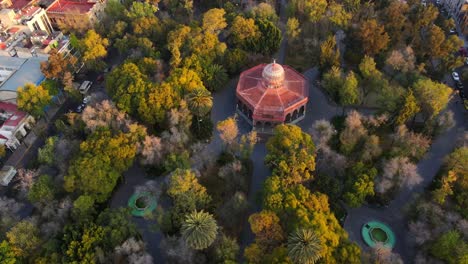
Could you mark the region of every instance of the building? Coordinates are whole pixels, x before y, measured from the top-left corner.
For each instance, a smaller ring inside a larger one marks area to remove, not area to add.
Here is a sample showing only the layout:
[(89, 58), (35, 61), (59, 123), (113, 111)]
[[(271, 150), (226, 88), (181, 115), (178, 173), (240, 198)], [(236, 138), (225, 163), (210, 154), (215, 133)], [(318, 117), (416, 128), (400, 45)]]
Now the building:
[(51, 21), (54, 28), (59, 29), (59, 23), (62, 23), (70, 25), (77, 23), (89, 23), (89, 26), (93, 25), (100, 21), (103, 15), (106, 2), (105, 0), (101, 0), (97, 1), (93, 0), (85, 1), (61, 0), (54, 0), (47, 9), (47, 14)]
[(306, 113), (306, 105), (308, 101), (308, 83), (304, 76), (296, 71), (291, 67), (274, 62), (270, 64), (263, 64), (256, 66), (241, 73), (236, 90), (237, 104), (237, 113), (245, 119), (255, 130), (266, 133), (271, 132), (276, 125), (284, 123), (295, 123), (303, 119)]
[(17, 105), (10, 103), (0, 102), (0, 145), (4, 145), (11, 150), (16, 149), (21, 143), (19, 141), (27, 135), (27, 130), (31, 129), (32, 125), (35, 121), (33, 117), (28, 114), (17, 109)]
[(43, 61), (47, 61), (47, 57), (41, 57), (21, 58), (0, 56), (0, 102), (7, 102), (16, 104), (17, 93), (17, 89), (23, 86), (27, 83), (32, 83), (38, 86), (45, 78), (40, 69), (40, 63)]
[(46, 13), (41, 7), (28, 5), (17, 11), (10, 9), (6, 9), (0, 10), (0, 56), (8, 56), (24, 58), (39, 56), (47, 56), (51, 49), (56, 48), (61, 52), (69, 49), (69, 38), (65, 36), (60, 32), (54, 30)]

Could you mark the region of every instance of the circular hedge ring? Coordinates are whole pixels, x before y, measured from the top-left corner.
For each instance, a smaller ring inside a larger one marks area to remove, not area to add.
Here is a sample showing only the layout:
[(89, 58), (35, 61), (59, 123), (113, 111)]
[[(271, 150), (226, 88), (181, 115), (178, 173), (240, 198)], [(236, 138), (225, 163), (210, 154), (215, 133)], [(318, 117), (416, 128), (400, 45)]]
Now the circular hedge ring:
[(147, 215), (156, 209), (157, 203), (156, 199), (151, 193), (147, 192), (144, 192), (140, 193), (136, 193), (131, 196), (128, 202), (128, 206), (132, 209), (131, 211), (131, 215), (141, 217)]
[(367, 245), (373, 248), (380, 244), (381, 244), (385, 247), (389, 248), (393, 248), (395, 244), (395, 236), (393, 232), (390, 227), (383, 223), (378, 221), (372, 221), (363, 225), (361, 232), (363, 239)]

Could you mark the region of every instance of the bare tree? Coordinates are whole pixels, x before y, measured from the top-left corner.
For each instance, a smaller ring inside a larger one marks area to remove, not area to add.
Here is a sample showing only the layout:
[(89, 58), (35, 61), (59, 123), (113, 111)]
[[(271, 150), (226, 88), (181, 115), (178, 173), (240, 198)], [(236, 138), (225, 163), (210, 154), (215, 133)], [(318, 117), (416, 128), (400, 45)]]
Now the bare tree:
[(318, 150), (316, 158), (316, 170), (321, 173), (331, 176), (343, 176), (348, 162), (345, 156), (340, 154), (333, 150), (328, 146), (324, 145)]
[(146, 252), (145, 244), (142, 240), (137, 240), (133, 237), (129, 238), (120, 245), (115, 248), (115, 258), (117, 263), (117, 260), (127, 259), (129, 264), (152, 264), (153, 260), (152, 256)]
[(0, 234), (4, 234), (5, 234), (8, 229), (14, 224), (19, 221), (19, 211), (23, 208), (23, 204), (17, 202), (16, 200), (5, 197), (0, 197)]
[(345, 153), (351, 153), (356, 145), (367, 133), (367, 131), (362, 122), (362, 117), (358, 112), (353, 110), (347, 115), (345, 122), (345, 128), (340, 135), (341, 151)]
[(373, 255), (376, 262), (376, 263), (387, 264), (402, 264), (404, 263), (401, 258), (397, 253), (392, 252), (391, 248), (389, 248), (380, 243), (376, 243), (378, 244), (372, 249), (373, 251)]
[(389, 57), (387, 58), (386, 63), (393, 68), (393, 70), (397, 71), (406, 72), (411, 71), (415, 69), (415, 64), (416, 60), (413, 49), (409, 46), (407, 46), (407, 47), (400, 50), (396, 50), (392, 51)]
[(369, 161), (372, 160), (377, 157), (382, 153), (382, 150), (380, 146), (380, 141), (379, 137), (375, 135), (370, 135), (372, 136), (367, 137), (364, 143), (363, 148), (361, 155), (361, 159), (365, 161)]
[(322, 119), (314, 122), (311, 129), (311, 134), (318, 148), (322, 147), (322, 146), (327, 144), (327, 143), (336, 133), (336, 131), (332, 124), (327, 120)]
[(84, 110), (81, 116), (82, 120), (86, 124), (86, 128), (93, 132), (99, 127), (108, 127), (114, 130), (120, 130), (122, 127), (127, 125), (128, 123), (127, 117), (125, 113), (121, 112), (108, 100), (104, 100), (93, 107), (88, 105)]
[(411, 238), (419, 245), (421, 245), (428, 241), (432, 238), (432, 235), (430, 227), (425, 222), (421, 221), (417, 221), (415, 222), (410, 222), (409, 225), (409, 229)]
[(15, 186), (19, 191), (21, 196), (24, 197), (26, 196), (29, 190), (32, 186), (34, 182), (34, 179), (38, 176), (38, 172), (37, 170), (19, 169), (18, 172), (17, 178), (18, 182), (16, 186)]
[(164, 147), (161, 141), (161, 138), (153, 136), (147, 135), (143, 141), (143, 142), (139, 143), (139, 152), (141, 156), (140, 162), (144, 165), (157, 165), (161, 163), (164, 157), (163, 148)]
[(160, 242), (160, 247), (163, 253), (166, 257), (167, 262), (170, 263), (185, 264), (189, 264), (194, 263), (194, 257), (195, 253), (194, 250), (189, 247), (186, 243), (184, 239), (173, 236), (167, 236)]
[(408, 188), (411, 188), (418, 184), (422, 182), (422, 177), (418, 174), (417, 170), (417, 166), (409, 161), (408, 157), (395, 157), (385, 162), (383, 168), (383, 172), (381, 176), (377, 180), (376, 189), (378, 193), (384, 193), (393, 187), (400, 187), (404, 186)]
[(409, 131), (405, 125), (400, 125), (396, 130), (391, 136), (392, 141), (391, 154), (395, 156), (407, 156), (413, 158), (418, 159), (422, 158), (430, 146), (431, 140), (423, 135)]
[(208, 146), (208, 144), (204, 144), (199, 142), (192, 145), (191, 148), (193, 155), (191, 155), (191, 163), (193, 168), (197, 170), (202, 170), (200, 169), (206, 168), (214, 164), (216, 160), (215, 161), (215, 156), (212, 152), (212, 151)]

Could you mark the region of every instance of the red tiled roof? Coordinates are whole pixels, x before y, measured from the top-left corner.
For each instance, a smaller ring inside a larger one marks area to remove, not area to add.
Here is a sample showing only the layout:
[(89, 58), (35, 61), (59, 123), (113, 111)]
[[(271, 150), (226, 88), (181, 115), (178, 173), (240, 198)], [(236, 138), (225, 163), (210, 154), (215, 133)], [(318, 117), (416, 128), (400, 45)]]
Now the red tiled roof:
[(82, 14), (89, 12), (89, 11), (95, 4), (96, 3), (80, 2), (60, 0), (59, 0), (55, 2), (46, 10), (49, 12), (69, 13), (70, 12), (77, 11)]
[(276, 88), (268, 88), (265, 84), (264, 76), (262, 76), (263, 71), (267, 64), (261, 64), (241, 73), (236, 91), (237, 97), (252, 108), (254, 119), (268, 119), (281, 121), (289, 111), (295, 109), (298, 105), (305, 104), (308, 99), (308, 84), (303, 75), (297, 72), (292, 68), (285, 65), (281, 65), (284, 69), (284, 80), (280, 81)]
[(12, 0), (12, 6), (9, 8), (16, 9), (21, 9), (28, 5), (32, 1), (28, 0)]
[(12, 114), (3, 124), (3, 126), (10, 126), (15, 127), (25, 118), (27, 114), (25, 112), (18, 110), (16, 105), (12, 104), (13, 103), (0, 102), (0, 109)]
[(19, 19), (23, 17), (29, 17), (31, 16), (40, 9), (41, 9), (41, 7), (35, 6), (29, 6), (24, 8), (23, 8), (17, 13), (16, 18), (17, 19)]

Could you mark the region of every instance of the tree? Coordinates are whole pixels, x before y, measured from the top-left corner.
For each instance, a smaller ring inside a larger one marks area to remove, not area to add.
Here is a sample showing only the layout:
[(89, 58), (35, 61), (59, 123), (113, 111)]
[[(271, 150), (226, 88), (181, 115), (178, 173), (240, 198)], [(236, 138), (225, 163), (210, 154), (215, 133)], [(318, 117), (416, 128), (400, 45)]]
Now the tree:
[(315, 23), (319, 22), (324, 16), (328, 5), (326, 0), (307, 1), (305, 0), (296, 0), (288, 2), (288, 8), (292, 14), (299, 12), (299, 15), (309, 20), (310, 22)]
[(391, 156), (407, 156), (417, 160), (422, 158), (428, 149), (431, 142), (429, 138), (421, 134), (409, 131), (405, 125), (397, 126), (395, 133), (391, 134), (392, 144), (390, 151)]
[(195, 211), (188, 215), (187, 215), (185, 220), (182, 224), (181, 233), (185, 240), (187, 244), (191, 247), (195, 249), (200, 250), (207, 248), (213, 243), (216, 237), (218, 228), (217, 224), (215, 220), (211, 214), (201, 211), (199, 212)]
[(392, 39), (393, 44), (396, 44), (400, 42), (403, 36), (404, 28), (407, 22), (407, 14), (409, 7), (407, 3), (398, 1), (391, 1), (390, 5), (387, 6), (384, 10), (383, 19), (385, 27)]
[(223, 263), (229, 263), (229, 260), (230, 261), (234, 263), (237, 257), (240, 248), (235, 238), (231, 238), (223, 234), (220, 240), (216, 245), (214, 252), (215, 258), (218, 262)]
[(287, 244), (288, 248), (288, 255), (294, 263), (305, 264), (312, 264), (322, 257), (321, 256), (322, 247), (320, 238), (310, 229), (297, 229), (289, 236)]
[(340, 53), (336, 46), (336, 39), (334, 35), (331, 35), (321, 44), (320, 49), (320, 65), (323, 70), (328, 70), (335, 66), (338, 67), (340, 66)]
[(342, 153), (348, 154), (352, 153), (358, 143), (367, 133), (367, 131), (362, 122), (362, 116), (358, 112), (353, 110), (348, 115), (345, 120), (345, 129), (341, 133), (339, 137), (340, 143), (340, 149)]
[(8, 197), (0, 197), (0, 239), (4, 240), (6, 232), (16, 223), (20, 221), (19, 213), (21, 210), (23, 206), (23, 204), (17, 202), (16, 200), (7, 198)]
[(228, 78), (228, 76), (226, 72), (226, 70), (222, 65), (216, 64), (211, 64), (206, 67), (205, 71), (204, 82), (206, 87), (212, 91), (214, 91), (218, 90), (223, 87), (223, 85), (227, 82)]
[(268, 3), (259, 3), (259, 4), (250, 9), (249, 15), (255, 19), (256, 20), (261, 19), (270, 21), (276, 23), (278, 19), (275, 8), (270, 4)]
[(135, 125), (129, 125), (127, 134), (119, 131), (114, 134), (108, 129), (102, 128), (95, 131), (80, 145), (80, 151), (77, 157), (72, 161), (64, 180), (64, 187), (69, 193), (78, 190), (88, 195), (92, 196), (99, 202), (105, 201), (109, 197), (122, 173), (129, 168), (132, 164), (137, 152), (137, 144), (145, 135), (144, 129)]
[(339, 98), (339, 93), (342, 87), (344, 82), (341, 76), (342, 74), (341, 70), (339, 67), (333, 66), (329, 71), (325, 73), (323, 79), (322, 84), (326, 91), (327, 91), (337, 102), (340, 97)]
[(195, 115), (199, 117), (203, 117), (207, 115), (210, 111), (213, 105), (211, 93), (205, 89), (197, 89), (188, 94), (187, 99), (188, 106), (191, 112)]
[(13, 247), (5, 240), (0, 243), (0, 263), (8, 264), (12, 264), (19, 263), (19, 260), (13, 249)]
[(431, 119), (438, 115), (447, 105), (449, 101), (452, 90), (446, 85), (441, 83), (435, 82), (429, 79), (421, 79), (416, 82), (413, 86), (414, 94), (423, 114), (426, 119)]
[(39, 231), (37, 227), (31, 222), (26, 220), (22, 220), (9, 230), (6, 234), (9, 243), (12, 247), (14, 252), (18, 256), (26, 257), (34, 254), (35, 251), (39, 246), (41, 242), (39, 236)]
[(364, 161), (371, 161), (381, 155), (382, 151), (381, 147), (380, 146), (380, 140), (378, 136), (374, 135), (370, 135), (370, 136), (366, 138), (363, 147), (361, 154), (361, 159)]
[(225, 13), (226, 13), (224, 9), (218, 8), (214, 8), (209, 10), (203, 14), (202, 25), (203, 23), (202, 27), (204, 31), (208, 31), (213, 33), (217, 33), (226, 28), (228, 26), (224, 17)]
[(157, 6), (147, 2), (132, 2), (132, 3), (128, 11), (126, 9), (125, 12), (124, 12), (126, 16), (127, 17), (131, 20), (136, 20), (140, 18), (151, 17), (153, 17), (158, 9)]
[(374, 168), (367, 168), (362, 162), (358, 162), (349, 169), (347, 175), (345, 186), (345, 192), (343, 196), (347, 204), (352, 207), (358, 207), (362, 205), (366, 198), (366, 197), (374, 195), (374, 179), (377, 174), (377, 170)]
[(219, 135), (221, 139), (226, 145), (226, 147), (232, 151), (236, 146), (235, 145), (239, 132), (236, 120), (234, 117), (230, 117), (220, 122), (219, 121), (216, 127), (219, 133)]
[(259, 35), (258, 39), (249, 38), (249, 45), (250, 49), (258, 53), (261, 53), (265, 55), (270, 55), (276, 52), (280, 45), (282, 38), (281, 30), (274, 24), (270, 21), (264, 20), (258, 20), (254, 23), (258, 26), (259, 31)]
[(53, 184), (52, 179), (49, 175), (41, 175), (32, 186), (28, 194), (28, 199), (32, 202), (34, 203), (39, 202), (48, 202), (52, 200), (53, 200), (55, 193), (55, 189)]
[(97, 33), (93, 30), (89, 30), (79, 44), (83, 52), (82, 57), (83, 61), (91, 67), (95, 69), (100, 69), (104, 67), (105, 63), (101, 59), (107, 55), (107, 49), (109, 42), (107, 38), (103, 38)]
[(406, 123), (417, 114), (420, 110), (420, 108), (412, 91), (410, 89), (406, 95), (403, 107), (400, 110), (395, 122), (398, 125), (402, 125)]
[(293, 125), (279, 125), (274, 129), (274, 134), (268, 141), (266, 145), (268, 152), (267, 156), (265, 158), (265, 162), (272, 170), (272, 174), (280, 177), (288, 185), (293, 185), (312, 179), (312, 173), (315, 169), (315, 146), (309, 134), (303, 132), (300, 127)]
[(386, 49), (390, 39), (383, 26), (380, 26), (376, 19), (371, 19), (362, 23), (358, 34), (363, 46), (364, 53), (368, 55), (373, 56), (377, 54), (381, 51)]
[(41, 86), (36, 86), (30, 83), (26, 83), (23, 87), (19, 87), (17, 91), (17, 102), (18, 108), (27, 112), (36, 117), (41, 117), (46, 115), (44, 109), (47, 106), (52, 102), (52, 97), (50, 96), (48, 91)]
[(364, 96), (367, 96), (370, 92), (374, 91), (378, 91), (378, 90), (382, 85), (382, 83), (386, 81), (382, 78), (382, 73), (376, 68), (376, 64), (373, 58), (366, 55), (365, 55), (360, 64), (359, 65), (359, 70), (363, 79), (363, 86), (362, 84)]
[(344, 115), (344, 110), (346, 106), (354, 105), (358, 103), (359, 101), (359, 92), (358, 81), (354, 74), (354, 72), (350, 71), (346, 77), (344, 81), (343, 86), (339, 91), (340, 101), (340, 103), (343, 107), (343, 113)]
[(404, 186), (409, 189), (413, 188), (416, 185), (421, 183), (423, 179), (417, 171), (417, 166), (409, 161), (408, 157), (395, 157), (385, 163), (383, 167), (383, 171), (382, 175), (378, 179), (375, 190), (380, 193), (384, 193), (393, 188), (400, 188)]
[(450, 264), (463, 263), (467, 259), (468, 255), (468, 244), (464, 241), (460, 235), (460, 233), (455, 230), (450, 230), (441, 236), (431, 245), (430, 249), (430, 253), (437, 258), (445, 261)]
[(288, 18), (286, 26), (286, 34), (288, 38), (289, 41), (292, 41), (298, 38), (301, 33), (301, 30), (299, 21), (297, 18), (291, 17), (293, 18)]
[(51, 137), (47, 138), (45, 145), (41, 148), (38, 149), (38, 161), (43, 164), (51, 165), (54, 164), (55, 158), (55, 146), (58, 140), (58, 136), (53, 136), (55, 137)]
[(141, 72), (136, 64), (132, 63), (124, 63), (124, 64), (114, 69), (106, 78), (106, 86), (107, 90), (115, 102), (118, 109), (126, 113), (132, 114), (136, 114), (139, 106), (141, 102), (146, 95), (149, 85), (146, 76)]
[(255, 240), (258, 245), (263, 248), (271, 249), (278, 245), (284, 238), (284, 234), (281, 226), (279, 217), (273, 212), (269, 211), (262, 210), (261, 212), (250, 215), (248, 220), (252, 231), (255, 235)]
[(77, 62), (77, 58), (70, 54), (68, 57), (64, 57), (62, 53), (59, 53), (57, 49), (52, 49), (49, 56), (47, 61), (41, 62), (40, 67), (42, 72), (46, 78), (51, 79), (55, 78), (60, 80), (64, 79), (64, 75), (73, 71), (73, 69)]
[(328, 9), (330, 13), (329, 18), (330, 21), (337, 27), (341, 28), (345, 28), (349, 25), (348, 24), (352, 17), (352, 14), (348, 13), (344, 8), (343, 5), (340, 4), (336, 2), (331, 2), (329, 5)]
[(236, 16), (233, 21), (230, 30), (230, 35), (233, 43), (236, 47), (241, 48), (246, 48), (249, 42), (252, 42), (257, 40), (260, 34), (259, 28), (256, 24), (254, 19), (250, 18), (245, 18), (241, 16)]
[(413, 50), (410, 46), (407, 46), (407, 47), (400, 50), (393, 50), (388, 57), (386, 61), (386, 63), (394, 69), (394, 70), (403, 72), (404, 73), (414, 70), (415, 66), (416, 59)]

